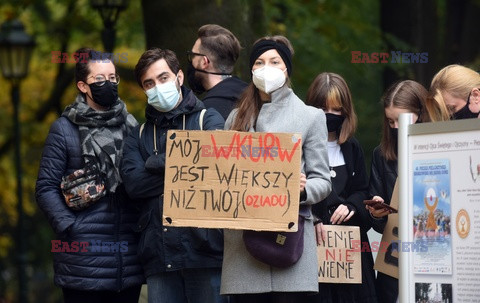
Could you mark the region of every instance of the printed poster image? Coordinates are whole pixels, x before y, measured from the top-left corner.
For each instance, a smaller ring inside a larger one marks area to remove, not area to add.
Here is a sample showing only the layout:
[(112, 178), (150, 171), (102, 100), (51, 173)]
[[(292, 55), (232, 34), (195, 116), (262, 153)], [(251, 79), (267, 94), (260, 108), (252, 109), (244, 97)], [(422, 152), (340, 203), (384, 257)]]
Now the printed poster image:
[(474, 182), (480, 182), (480, 155), (474, 154), (469, 156), (470, 167), (470, 171), (473, 183)]
[(452, 300), (453, 296), (452, 291), (452, 284), (430, 283), (415, 283), (415, 302), (433, 303), (442, 302), (453, 302)]
[(413, 222), (414, 244), (412, 248), (415, 274), (427, 274), (452, 275), (451, 211), (450, 190), (450, 168), (448, 159), (434, 159), (432, 160), (413, 160)]

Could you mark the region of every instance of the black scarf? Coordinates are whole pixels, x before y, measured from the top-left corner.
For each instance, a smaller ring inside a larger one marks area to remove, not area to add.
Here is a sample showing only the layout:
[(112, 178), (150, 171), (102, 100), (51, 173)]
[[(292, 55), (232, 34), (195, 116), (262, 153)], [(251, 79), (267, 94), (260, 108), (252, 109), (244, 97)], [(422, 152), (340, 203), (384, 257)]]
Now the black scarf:
[(130, 131), (137, 123), (134, 117), (128, 113), (124, 102), (120, 100), (114, 105), (106, 111), (97, 111), (93, 109), (87, 104), (83, 95), (78, 94), (74, 103), (66, 107), (62, 115), (67, 118), (73, 123), (78, 125), (82, 150), (82, 154), (84, 158), (85, 164), (93, 161), (97, 164), (104, 177), (107, 190), (113, 193), (122, 180), (119, 172), (119, 168), (121, 161), (123, 145), (124, 140)]

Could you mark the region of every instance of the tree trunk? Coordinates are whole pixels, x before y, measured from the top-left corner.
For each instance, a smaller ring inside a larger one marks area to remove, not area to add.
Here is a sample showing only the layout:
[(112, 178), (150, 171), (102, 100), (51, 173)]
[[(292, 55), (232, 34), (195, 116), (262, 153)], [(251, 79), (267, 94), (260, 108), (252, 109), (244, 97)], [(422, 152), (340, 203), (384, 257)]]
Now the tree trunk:
[(236, 74), (245, 79), (250, 76), (247, 67), (248, 52), (252, 43), (265, 30), (262, 1), (252, 0), (230, 0), (226, 1), (198, 0), (154, 1), (142, 0), (147, 49), (154, 47), (164, 48), (172, 50), (176, 53), (181, 65), (185, 71), (187, 64), (186, 51), (191, 49), (196, 39), (198, 28), (205, 24), (214, 23), (226, 27), (235, 34), (244, 48), (242, 51), (236, 67)]
[[(403, 63), (404, 67), (401, 74), (398, 73), (398, 66), (387, 66), (384, 73), (384, 87), (386, 88), (399, 78), (404, 79), (412, 79), (422, 84), (428, 89), (432, 76), (438, 69), (442, 50), (438, 48), (439, 42), (439, 33), (436, 0), (431, 0), (419, 1), (415, 0), (399, 1), (384, 1), (381, 1), (381, 29), (385, 37), (392, 36), (407, 44), (406, 48), (399, 49), (398, 44), (394, 45), (391, 38), (386, 40), (387, 52), (398, 51), (409, 53), (428, 53), (428, 62), (424, 63)], [(399, 63), (390, 63), (393, 64), (401, 64)]]
[(457, 63), (460, 64), (467, 64), (475, 60), (480, 51), (480, 44), (478, 40), (480, 36), (480, 28), (478, 25), (478, 17), (480, 13), (480, 5), (471, 0), (448, 0), (446, 5), (446, 10), (448, 13), (446, 17), (446, 34), (445, 45), (444, 47), (446, 51), (445, 60), (445, 65)]

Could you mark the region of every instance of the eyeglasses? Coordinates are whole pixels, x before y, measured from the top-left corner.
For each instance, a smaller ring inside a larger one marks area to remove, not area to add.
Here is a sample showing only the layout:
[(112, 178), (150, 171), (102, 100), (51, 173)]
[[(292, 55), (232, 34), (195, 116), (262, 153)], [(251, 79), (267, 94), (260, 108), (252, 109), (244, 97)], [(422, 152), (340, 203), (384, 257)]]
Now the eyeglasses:
[(97, 74), (99, 75), (87, 77), (89, 78), (86, 79), (93, 78), (94, 78), (94, 84), (97, 86), (103, 86), (107, 80), (113, 84), (114, 85), (118, 85), (120, 81), (120, 76), (117, 74), (112, 74), (108, 76), (108, 80), (104, 75), (100, 74)]
[(197, 56), (207, 56), (204, 54), (198, 53), (190, 51), (185, 52), (187, 53), (187, 57), (189, 62), (191, 63), (194, 57)]

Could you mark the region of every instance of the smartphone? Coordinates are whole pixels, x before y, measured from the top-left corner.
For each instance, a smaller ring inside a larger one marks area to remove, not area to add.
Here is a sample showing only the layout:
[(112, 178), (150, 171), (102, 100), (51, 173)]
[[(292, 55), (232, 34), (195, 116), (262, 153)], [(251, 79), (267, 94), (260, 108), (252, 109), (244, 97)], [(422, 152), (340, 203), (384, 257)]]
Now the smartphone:
[(390, 213), (398, 213), (398, 210), (385, 203), (379, 201), (371, 200), (365, 200), (363, 201), (365, 205), (368, 205), (378, 210), (379, 209), (386, 209), (390, 211)]

